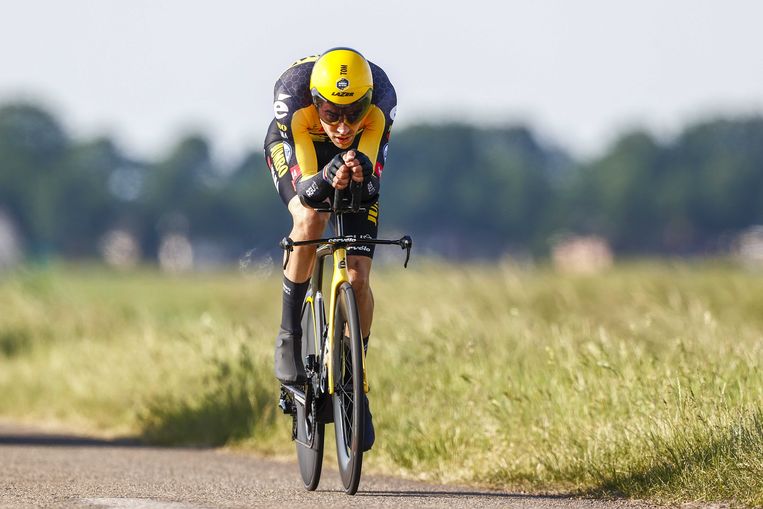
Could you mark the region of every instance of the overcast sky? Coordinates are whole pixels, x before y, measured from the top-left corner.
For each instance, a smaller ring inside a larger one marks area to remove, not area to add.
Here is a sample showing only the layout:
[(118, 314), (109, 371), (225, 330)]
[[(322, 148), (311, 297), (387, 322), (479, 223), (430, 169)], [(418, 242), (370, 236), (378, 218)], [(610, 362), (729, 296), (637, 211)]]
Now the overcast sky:
[(352, 2), (222, 0), (216, 1), (166, 0), (0, 0), (0, 102), (21, 98), (37, 100), (54, 111), (77, 137), (109, 132), (131, 153), (147, 157), (159, 155), (184, 132), (195, 129), (208, 133), (223, 156), (236, 157), (249, 147), (260, 147), (271, 114), (272, 88), (276, 77), (294, 60), (339, 45), (354, 47), (385, 69), (399, 92), (398, 124), (459, 118), (486, 124), (527, 123), (543, 136), (578, 154), (595, 154), (625, 128), (641, 125), (667, 136), (689, 121), (719, 113), (763, 112), (763, 2), (736, 0), (713, 1), (693, 0), (546, 0), (449, 2), (432, 0)]

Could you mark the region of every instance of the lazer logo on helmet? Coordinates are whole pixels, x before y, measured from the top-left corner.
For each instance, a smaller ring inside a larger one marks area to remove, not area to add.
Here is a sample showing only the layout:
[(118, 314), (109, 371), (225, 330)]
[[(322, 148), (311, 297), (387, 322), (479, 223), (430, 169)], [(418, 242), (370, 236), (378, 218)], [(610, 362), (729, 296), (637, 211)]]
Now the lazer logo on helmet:
[(339, 90), (343, 90), (349, 87), (349, 82), (350, 81), (345, 78), (341, 78), (336, 82), (336, 86)]
[(332, 92), (331, 96), (345, 97), (349, 97), (354, 96), (354, 92), (346, 92), (343, 91), (339, 92)]

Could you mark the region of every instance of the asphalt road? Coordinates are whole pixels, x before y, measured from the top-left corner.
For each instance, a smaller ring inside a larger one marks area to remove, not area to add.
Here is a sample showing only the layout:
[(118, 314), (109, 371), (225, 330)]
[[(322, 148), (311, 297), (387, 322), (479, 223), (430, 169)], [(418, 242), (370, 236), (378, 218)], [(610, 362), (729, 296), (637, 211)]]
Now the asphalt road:
[(145, 447), (131, 441), (109, 441), (77, 436), (52, 434), (13, 425), (0, 424), (0, 508), (43, 507), (187, 509), (217, 507), (434, 507), (465, 508), (492, 507), (568, 509), (625, 509), (648, 507), (642, 504), (620, 501), (581, 500), (567, 497), (529, 495), (414, 482), (387, 477), (366, 475), (362, 478), (359, 493), (353, 497), (343, 494), (337, 471), (326, 466), (317, 492), (308, 493), (302, 487), (296, 464), (210, 449), (186, 449)]

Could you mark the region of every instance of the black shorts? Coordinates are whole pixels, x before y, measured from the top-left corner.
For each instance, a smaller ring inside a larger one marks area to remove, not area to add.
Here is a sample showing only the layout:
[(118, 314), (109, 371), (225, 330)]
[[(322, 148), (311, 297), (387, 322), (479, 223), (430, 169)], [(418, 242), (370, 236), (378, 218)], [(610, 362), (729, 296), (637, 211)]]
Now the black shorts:
[[(286, 162), (291, 157), (286, 157), (294, 148), (281, 138), (274, 121), (270, 127), (265, 143), (265, 158), (272, 176), (275, 187), (282, 201), (286, 206), (296, 195), (293, 179)], [(344, 234), (360, 238), (367, 238), (376, 239), (378, 234), (379, 206), (378, 201), (366, 211), (353, 214), (344, 214), (342, 217)], [(343, 150), (329, 142), (327, 143), (314, 143), (315, 146), (319, 168), (324, 166), (337, 154)], [(365, 256), (373, 259), (375, 244), (357, 244), (347, 248), (348, 255)]]

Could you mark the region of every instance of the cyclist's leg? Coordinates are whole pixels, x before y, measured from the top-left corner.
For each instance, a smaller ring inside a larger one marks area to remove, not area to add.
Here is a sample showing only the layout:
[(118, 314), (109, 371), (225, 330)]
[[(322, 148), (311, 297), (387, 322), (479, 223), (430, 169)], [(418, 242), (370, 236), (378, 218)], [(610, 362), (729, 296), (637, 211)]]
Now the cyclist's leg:
[[(304, 377), (304, 368), (301, 356), (301, 307), (308, 288), (315, 252), (315, 246), (296, 247), (290, 257), (289, 263), (284, 271), (282, 291), (282, 317), (280, 329), (276, 339), (275, 356), (275, 373), (277, 378), (283, 382), (292, 382), (301, 381)], [(289, 236), (294, 240), (303, 240), (320, 237), (324, 230), (328, 219), (328, 214), (320, 214), (302, 204), (296, 194), (290, 173), (283, 160), (284, 143), (276, 131), (273, 136), (269, 135), (266, 141), (265, 151), (266, 161), (272, 174), (274, 183), (281, 199), (287, 207), (293, 219), (293, 226)]]
[[(373, 317), (374, 301), (370, 283), (370, 275), (375, 248), (374, 244), (361, 244), (348, 247), (347, 251), (348, 257), (348, 275), (354, 291), (359, 311), (362, 335), (366, 343), (370, 332)], [(369, 238), (376, 239), (378, 234), (379, 206), (377, 201), (365, 212), (354, 214), (347, 214), (343, 216), (344, 225), (344, 233), (361, 238)]]
[[(370, 275), (374, 250), (374, 245), (362, 244), (348, 247), (348, 275), (355, 295), (358, 308), (364, 347), (367, 348), (373, 316), (374, 304), (373, 294), (370, 285)], [(370, 208), (368, 212), (356, 214), (348, 214), (344, 216), (344, 229), (346, 234), (353, 235), (363, 238), (377, 238), (378, 228), (379, 207), (378, 202)], [(364, 393), (363, 397), (365, 405), (365, 422), (363, 450), (367, 451), (371, 448), (375, 440), (375, 434), (368, 399)]]
[[(293, 221), (293, 226), (289, 235), (291, 239), (296, 241), (320, 238), (324, 231), (329, 217), (329, 213), (320, 213), (302, 204), (298, 197), (294, 196), (290, 200), (287, 206)], [(308, 281), (312, 270), (315, 257), (316, 246), (305, 246), (295, 247), (289, 258), (289, 262), (283, 274), (293, 281)]]
[(370, 274), (372, 266), (372, 258), (361, 255), (348, 256), (348, 273), (349, 279), (354, 291), (359, 311), (361, 327), (361, 332), (365, 344), (369, 336), (373, 318), (374, 302), (373, 295), (370, 284)]
[[(298, 382), (304, 379), (304, 368), (301, 356), (301, 309), (309, 284), (309, 280), (315, 256), (315, 246), (296, 247), (290, 256), (289, 263), (284, 271), (282, 291), (282, 317), (280, 329), (276, 339), (275, 366), (276, 377), (283, 382)], [(288, 207), (293, 219), (293, 227), (289, 236), (294, 240), (304, 240), (320, 237), (325, 228), (327, 219), (316, 212), (303, 206), (296, 195), (289, 203)]]

